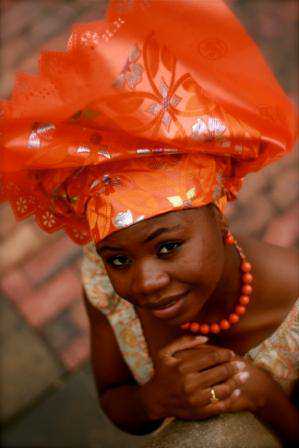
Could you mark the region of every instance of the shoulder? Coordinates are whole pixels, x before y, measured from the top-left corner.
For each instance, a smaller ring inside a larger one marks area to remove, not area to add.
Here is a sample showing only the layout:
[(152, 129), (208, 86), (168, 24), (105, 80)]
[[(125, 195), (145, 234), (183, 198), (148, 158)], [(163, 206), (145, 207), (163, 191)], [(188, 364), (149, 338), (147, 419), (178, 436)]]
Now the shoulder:
[(83, 257), (81, 267), (81, 276), (86, 296), (89, 301), (96, 309), (100, 310), (103, 314), (108, 315), (114, 311), (120, 301), (120, 297), (115, 292), (107, 274), (104, 264), (101, 258), (97, 253), (93, 244), (89, 244), (83, 247)]
[(87, 297), (85, 292), (83, 290), (83, 295), (85, 306), (89, 320), (90, 326), (91, 358), (94, 374), (99, 396), (109, 388), (116, 385), (131, 384), (136, 384), (132, 374), (127, 365), (122, 355), (112, 328), (106, 316), (98, 309), (91, 304)]
[(244, 251), (253, 265), (253, 272), (256, 277), (257, 287), (260, 292), (264, 296), (266, 300), (272, 303), (276, 300), (281, 304), (287, 302), (291, 304), (299, 297), (299, 251), (293, 248), (286, 248), (249, 238), (240, 238), (244, 247)]

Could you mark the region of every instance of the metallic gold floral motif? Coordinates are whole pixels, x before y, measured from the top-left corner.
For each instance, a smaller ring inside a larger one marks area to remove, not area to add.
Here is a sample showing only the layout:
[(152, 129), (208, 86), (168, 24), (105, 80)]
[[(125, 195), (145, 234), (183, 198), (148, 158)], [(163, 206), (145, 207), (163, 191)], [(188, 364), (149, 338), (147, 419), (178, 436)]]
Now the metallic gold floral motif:
[(136, 223), (144, 220), (145, 219), (145, 215), (143, 215), (139, 216), (138, 218), (136, 218), (134, 222)]
[(150, 154), (152, 152), (151, 149), (143, 148), (139, 148), (136, 150), (137, 154)]
[(167, 199), (173, 206), (173, 207), (192, 206), (192, 199), (193, 201), (196, 197), (196, 190), (194, 186), (193, 188), (192, 188), (186, 192), (186, 199), (184, 199), (180, 196), (177, 196), (167, 197)]
[(168, 132), (169, 130), (172, 118), (168, 110), (170, 106), (177, 106), (181, 102), (182, 98), (175, 94), (171, 95), (169, 94), (170, 90), (170, 86), (168, 86), (162, 78), (160, 83), (159, 90), (161, 94), (161, 101), (151, 104), (147, 111), (149, 113), (155, 116), (162, 116), (162, 121)]
[(90, 186), (90, 191), (100, 184), (100, 180), (99, 179), (95, 179)]
[(38, 123), (34, 124), (33, 129), (29, 136), (28, 140), (27, 147), (31, 149), (37, 149), (41, 147), (41, 144), (40, 135), (47, 134), (48, 131), (55, 130), (55, 125), (51, 123), (43, 123), (39, 124)]
[(220, 137), (223, 135), (227, 128), (221, 120), (215, 117), (208, 117), (206, 118), (198, 118), (196, 123), (192, 127), (192, 137), (197, 140), (204, 141), (211, 141)]
[(115, 226), (120, 229), (123, 228), (127, 227), (133, 224), (134, 222), (132, 212), (129, 210), (125, 210), (127, 211), (120, 212), (115, 216), (114, 221)]
[[(196, 26), (202, 16), (201, 1), (186, 1), (181, 14), (173, 14), (172, 1), (122, 0), (128, 7), (126, 17), (119, 17), (116, 7), (121, 0), (111, 1), (106, 21), (77, 24), (64, 52), (48, 51), (41, 53), (39, 76), (19, 74), (11, 100), (0, 103), (4, 131), (4, 172), (1, 163), (0, 200), (10, 201), (17, 215), (23, 218), (33, 214), (39, 226), (48, 232), (63, 228), (72, 238), (81, 244), (90, 240), (99, 241), (117, 229), (114, 219), (122, 226), (179, 208), (201, 207), (220, 195), (216, 202), (222, 211), (227, 200), (235, 198), (245, 175), (279, 158), (290, 150), (295, 139), (296, 112), (275, 81), (255, 46), (230, 14), (218, 12), (203, 7), (207, 17), (207, 27)], [(259, 73), (260, 83), (253, 83), (249, 73)], [(191, 24), (178, 34), (181, 21)], [(216, 174), (223, 174), (223, 197), (220, 180)], [(232, 34), (225, 33), (228, 28), (237, 30)], [(247, 52), (238, 51), (244, 43)], [(166, 21), (160, 17), (170, 11)], [(11, 125), (21, 118), (20, 125)], [(249, 69), (239, 71), (241, 65)], [(146, 11), (141, 6), (151, 5)], [(120, 186), (114, 178), (122, 180)], [(97, 177), (100, 183), (92, 184)], [(103, 177), (108, 171), (111, 177)]]
[(76, 151), (78, 154), (85, 153), (90, 153), (91, 150), (89, 150), (91, 149), (85, 146), (79, 146)]
[(120, 74), (116, 79), (112, 85), (117, 88), (122, 88), (126, 85), (132, 90), (134, 90), (137, 84), (141, 82), (142, 78), (143, 70), (144, 70), (141, 64), (137, 63), (138, 59), (140, 58), (141, 52), (137, 44), (136, 43), (128, 58)]
[(39, 137), (36, 132), (37, 131), (32, 131), (30, 134), (28, 141), (27, 147), (31, 149), (36, 149), (40, 148), (41, 144)]
[(110, 153), (106, 150), (99, 150), (97, 153), (102, 156), (108, 159), (110, 159), (112, 157)]
[[(137, 135), (152, 136), (156, 137), (165, 134), (169, 135), (173, 132), (176, 139), (189, 139), (189, 144), (193, 140), (208, 142), (216, 140), (219, 146), (224, 138), (231, 138), (233, 128), (238, 127), (238, 133), (243, 133), (247, 130), (243, 123), (239, 122), (234, 124), (234, 118), (215, 102), (190, 74), (185, 72), (181, 76), (176, 77), (180, 67), (180, 62), (170, 48), (165, 45), (160, 45), (153, 30), (146, 37), (141, 49), (137, 43), (129, 56), (126, 64), (120, 75), (116, 80), (113, 85), (123, 90), (106, 98), (106, 103), (113, 113), (117, 113), (117, 119), (122, 121), (124, 128), (128, 128)], [(202, 43), (206, 56), (211, 59), (215, 59), (221, 57), (227, 49), (225, 45), (220, 42), (209, 39)], [(137, 89), (136, 85), (145, 79), (150, 85), (151, 90)], [(149, 115), (149, 121), (145, 123), (139, 118), (145, 113)], [(222, 118), (211, 116), (216, 109)], [(192, 125), (192, 119), (197, 119)]]

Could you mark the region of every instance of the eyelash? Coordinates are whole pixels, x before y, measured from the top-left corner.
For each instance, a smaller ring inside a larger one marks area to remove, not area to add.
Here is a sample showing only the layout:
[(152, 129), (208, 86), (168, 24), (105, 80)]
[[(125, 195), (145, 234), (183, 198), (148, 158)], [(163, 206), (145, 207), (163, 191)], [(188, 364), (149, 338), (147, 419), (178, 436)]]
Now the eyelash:
[[(167, 242), (161, 243), (158, 247), (157, 255), (161, 258), (166, 258), (170, 255), (174, 253), (182, 244), (182, 242), (180, 241), (177, 241), (173, 242)], [(112, 267), (116, 269), (122, 269), (126, 268), (132, 263), (129, 259), (129, 258), (124, 255), (117, 255), (119, 256), (114, 256), (107, 259), (107, 263)], [(167, 245), (169, 245), (176, 246), (169, 250), (169, 252), (163, 253), (159, 253), (159, 249), (161, 251), (162, 247)], [(114, 260), (115, 261), (122, 258), (126, 258), (130, 262), (119, 265), (114, 264)]]
[(170, 252), (164, 253), (164, 254), (160, 252), (160, 256), (166, 256), (172, 253), (176, 250), (181, 246), (182, 242), (178, 241), (173, 242), (169, 241), (170, 242), (166, 242), (159, 245), (159, 249), (160, 251), (162, 247), (168, 245), (172, 245), (177, 247), (173, 247)]

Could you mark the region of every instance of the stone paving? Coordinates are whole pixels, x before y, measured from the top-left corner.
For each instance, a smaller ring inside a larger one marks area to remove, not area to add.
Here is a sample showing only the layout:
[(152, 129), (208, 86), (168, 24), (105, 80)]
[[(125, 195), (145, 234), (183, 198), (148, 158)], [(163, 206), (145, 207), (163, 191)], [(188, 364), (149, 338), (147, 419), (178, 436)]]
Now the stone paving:
[[(79, 270), (82, 250), (61, 233), (46, 235), (35, 226), (32, 219), (16, 224), (9, 206), (3, 203), (0, 207), (0, 279), (1, 297), (0, 304), (1, 366), (0, 377), (2, 393), (0, 411), (2, 426), (2, 447), (125, 447), (138, 446), (138, 439), (124, 436), (109, 425), (99, 409), (89, 363), (88, 322), (82, 303)], [(43, 48), (62, 50), (72, 24), (77, 21), (89, 21), (103, 17), (106, 7), (107, 0), (4, 0), (2, 8), (2, 50), (3, 69), (0, 80), (0, 96), (5, 99), (9, 96), (13, 83), (15, 69), (32, 73), (37, 69), (38, 52)], [(285, 247), (299, 246), (299, 229), (298, 148), (283, 160), (269, 167), (262, 173), (250, 175), (236, 204), (231, 205), (228, 212), (233, 231), (245, 233)], [(230, 4), (235, 10), (263, 50), (281, 83), (298, 105), (297, 85), (298, 43), (295, 37), (298, 24), (298, 4), (295, 0), (267, 1), (229, 0)]]

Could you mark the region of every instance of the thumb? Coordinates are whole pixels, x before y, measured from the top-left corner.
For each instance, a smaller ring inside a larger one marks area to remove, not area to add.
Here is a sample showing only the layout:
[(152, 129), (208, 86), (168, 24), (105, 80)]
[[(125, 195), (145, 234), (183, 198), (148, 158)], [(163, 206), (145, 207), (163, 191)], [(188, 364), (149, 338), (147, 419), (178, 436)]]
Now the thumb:
[(195, 337), (191, 335), (184, 335), (184, 336), (175, 340), (160, 350), (160, 358), (166, 358), (173, 357), (175, 353), (184, 350), (195, 347), (195, 346), (204, 344), (204, 343), (208, 341), (208, 338), (204, 336), (197, 336)]

